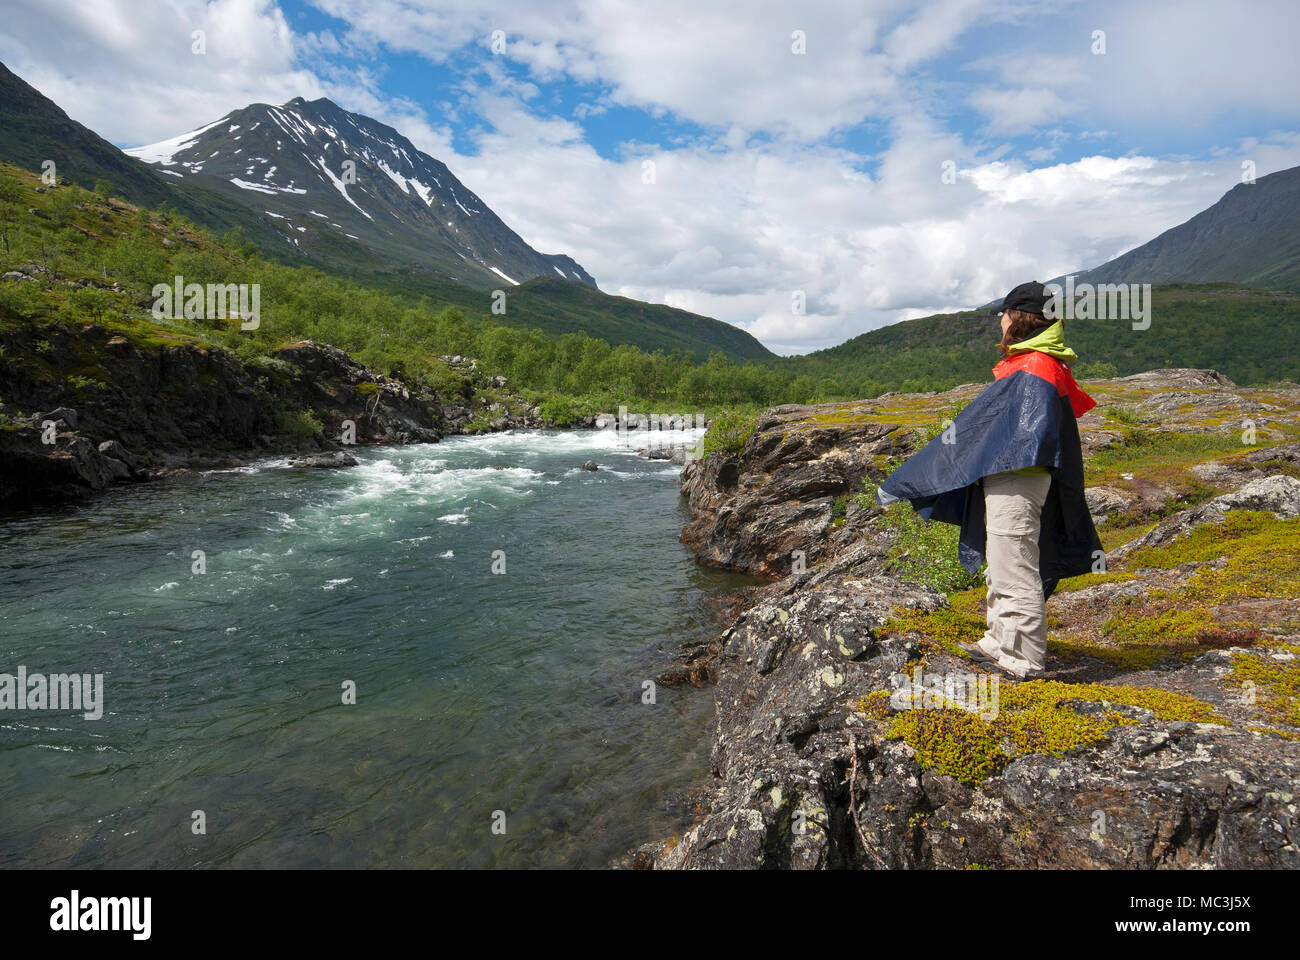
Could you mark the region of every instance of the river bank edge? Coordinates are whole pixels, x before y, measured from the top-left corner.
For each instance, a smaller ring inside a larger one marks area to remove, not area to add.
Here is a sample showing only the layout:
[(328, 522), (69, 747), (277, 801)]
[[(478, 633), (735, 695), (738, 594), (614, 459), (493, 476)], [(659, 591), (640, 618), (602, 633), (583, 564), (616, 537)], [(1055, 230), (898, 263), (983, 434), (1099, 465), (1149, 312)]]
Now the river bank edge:
[[(899, 573), (899, 536), (862, 492), (916, 443), (915, 430), (978, 393), (977, 383), (930, 395), (895, 395), (857, 403), (775, 407), (759, 417), (742, 451), (717, 453), (685, 467), (680, 482), (692, 514), (681, 538), (704, 564), (749, 572), (770, 582), (736, 594), (730, 623), (712, 641), (683, 648), (657, 682), (713, 687), (716, 696), (710, 781), (697, 786), (697, 820), (680, 835), (648, 842), (610, 865), (635, 869), (1296, 868), (1300, 863), (1294, 783), (1300, 778), (1300, 746), (1293, 690), (1300, 671), (1300, 596), (1251, 585), (1249, 567), (1267, 553), (1289, 578), (1300, 511), (1300, 389), (1242, 389), (1212, 370), (1160, 370), (1088, 385), (1105, 406), (1080, 420), (1085, 450), (1108, 468), (1090, 479), (1089, 508), (1106, 533), (1107, 571), (1064, 584), (1049, 604), (1049, 680), (1004, 684), (1001, 721), (910, 700), (922, 677), (983, 677), (953, 641), (977, 639), (983, 628), (982, 588), (947, 593)], [(1190, 448), (1172, 470), (1128, 467), (1126, 447)], [(1205, 456), (1243, 420), (1263, 434), (1225, 455)], [(1179, 612), (1204, 618), (1191, 632), (1177, 629)], [(1205, 444), (1187, 444), (1178, 434), (1206, 437)]]

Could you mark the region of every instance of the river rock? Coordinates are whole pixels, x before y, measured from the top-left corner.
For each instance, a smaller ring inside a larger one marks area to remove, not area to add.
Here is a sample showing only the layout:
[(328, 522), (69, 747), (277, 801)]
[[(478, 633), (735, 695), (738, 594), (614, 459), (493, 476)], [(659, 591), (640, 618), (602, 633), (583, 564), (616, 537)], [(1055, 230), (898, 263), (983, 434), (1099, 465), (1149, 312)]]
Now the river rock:
[(343, 451), (334, 451), (289, 459), (289, 466), (297, 468), (324, 469), (334, 469), (359, 465), (354, 457)]
[(121, 462), (134, 472), (138, 467), (136, 458), (131, 454), (116, 440), (108, 440), (98, 444), (98, 453)]

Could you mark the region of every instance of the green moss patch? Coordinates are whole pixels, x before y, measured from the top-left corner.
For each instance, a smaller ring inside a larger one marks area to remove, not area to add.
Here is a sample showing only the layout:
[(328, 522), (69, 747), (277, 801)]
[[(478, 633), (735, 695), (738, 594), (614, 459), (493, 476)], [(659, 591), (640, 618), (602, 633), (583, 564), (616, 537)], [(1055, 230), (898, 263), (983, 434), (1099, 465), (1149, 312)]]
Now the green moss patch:
[(1243, 685), (1249, 683), (1254, 686), (1258, 698), (1257, 705), (1262, 713), (1274, 721), (1295, 728), (1288, 731), (1273, 731), (1292, 739), (1300, 739), (1300, 660), (1275, 661), (1247, 653), (1233, 654), (1233, 677), (1236, 682)]
[(992, 721), (961, 709), (912, 709), (889, 714), (888, 694), (881, 692), (863, 699), (858, 706), (868, 717), (887, 719), (886, 738), (902, 740), (914, 749), (919, 764), (972, 785), (1000, 772), (1014, 757), (1027, 754), (1063, 755), (1104, 741), (1117, 726), (1136, 724), (1130, 716), (1113, 709), (1082, 713), (1072, 708), (1075, 703), (1129, 706), (1149, 710), (1157, 720), (1227, 724), (1211, 705), (1183, 694), (1135, 686), (1032, 681), (1027, 683), (1000, 685), (998, 714)]
[(985, 619), (980, 615), (949, 608), (941, 608), (931, 612), (912, 610), (900, 611), (880, 625), (877, 631), (879, 635), (917, 633), (921, 635), (923, 648), (927, 644), (936, 646), (956, 656), (967, 657), (966, 653), (956, 645), (960, 642), (973, 643), (981, 638), (986, 628)]
[(1168, 657), (1190, 658), (1207, 650), (1255, 644), (1263, 638), (1262, 627), (1270, 625), (1252, 617), (1242, 606), (1243, 602), (1300, 596), (1300, 519), (1281, 520), (1265, 512), (1231, 511), (1218, 523), (1206, 523), (1168, 545), (1140, 549), (1127, 559), (1124, 571), (1076, 578), (1062, 585), (1066, 590), (1102, 582), (1134, 578), (1136, 569), (1171, 569), (1190, 562), (1202, 565), (1177, 586), (1150, 590), (1140, 596), (1118, 598), (1100, 623), (1085, 623), (1070, 636), (1049, 636), (1049, 650), (1064, 657), (1093, 657), (1126, 669), (1146, 669)]

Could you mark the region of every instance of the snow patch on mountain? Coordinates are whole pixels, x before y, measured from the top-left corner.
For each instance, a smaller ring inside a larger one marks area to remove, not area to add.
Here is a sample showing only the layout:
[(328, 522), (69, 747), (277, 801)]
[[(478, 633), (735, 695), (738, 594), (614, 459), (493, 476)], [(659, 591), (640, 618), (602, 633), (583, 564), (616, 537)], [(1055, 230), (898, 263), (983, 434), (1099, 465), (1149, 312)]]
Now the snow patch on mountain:
[(373, 221), (373, 217), (356, 203), (349, 195), (346, 189), (344, 182), (331, 171), (323, 159), (318, 159), (317, 163), (328, 179), (348, 203), (369, 219)]
[(377, 160), (376, 163), (383, 172), (405, 193), (410, 194), (407, 178), (399, 174), (385, 163), (383, 160)]
[[(293, 224), (309, 214), (325, 221), (337, 233), (376, 248), (434, 266), (439, 273), (461, 277), (477, 286), (491, 286), (499, 280), (515, 285), (552, 270), (560, 277), (595, 284), (570, 258), (541, 255), (512, 231), (479, 196), (462, 184), (440, 161), (418, 150), (398, 132), (367, 117), (349, 113), (329, 101), (296, 98), (279, 106), (256, 103), (183, 135), (128, 152), (175, 177), (204, 173), (222, 190), (258, 193), (264, 200), (247, 199), (249, 205), (287, 229), (291, 243), (299, 233), (316, 233)], [(349, 210), (331, 198), (336, 190)]]
[(173, 163), (176, 154), (194, 145), (203, 133), (224, 122), (223, 118), (173, 138), (155, 143), (126, 150), (124, 152), (145, 162), (169, 165)]
[(254, 183), (237, 178), (230, 178), (229, 182), (242, 189), (256, 191), (269, 194), (283, 193), (296, 194), (306, 194), (306, 189), (295, 188), (291, 185), (287, 187), (279, 187), (272, 185)]

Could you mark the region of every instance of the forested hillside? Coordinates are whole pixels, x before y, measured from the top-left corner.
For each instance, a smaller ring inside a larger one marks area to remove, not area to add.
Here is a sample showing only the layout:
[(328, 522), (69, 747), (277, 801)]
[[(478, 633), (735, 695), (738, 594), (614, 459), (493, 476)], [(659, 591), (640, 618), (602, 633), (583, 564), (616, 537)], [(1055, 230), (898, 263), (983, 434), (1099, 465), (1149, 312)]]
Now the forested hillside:
[[(1162, 367), (1213, 367), (1242, 385), (1300, 378), (1296, 345), (1300, 337), (1300, 294), (1269, 291), (1228, 283), (1198, 284), (1175, 283), (1155, 286), (1150, 328), (1136, 331), (1128, 320), (1065, 320), (1066, 342), (1079, 354), (1076, 377), (1122, 376)], [(997, 358), (998, 327), (991, 310), (939, 315), (906, 321), (865, 333), (836, 347), (781, 361), (782, 368), (818, 382), (833, 378), (841, 389), (867, 398), (888, 390), (945, 390), (960, 384), (986, 380)]]
[[(462, 389), (463, 367), (448, 357), (474, 358), (482, 372), (507, 378), (512, 388), (548, 405), (558, 423), (578, 413), (635, 405), (713, 409), (725, 405), (757, 405), (797, 398), (793, 377), (759, 362), (737, 365), (719, 351), (701, 364), (682, 351), (652, 353), (574, 332), (557, 336), (495, 323), (486, 299), (478, 310), (376, 290), (307, 266), (292, 266), (267, 259), (236, 230), (221, 240), (172, 212), (152, 211), (72, 185), (47, 188), (31, 173), (0, 165), (0, 322), (57, 326), (71, 331), (93, 323), (136, 339), (204, 343), (230, 351), (247, 364), (266, 363), (283, 343), (307, 339), (339, 347), (374, 369), (453, 397)], [(244, 332), (237, 318), (154, 316), (152, 291), (157, 284), (172, 284), (177, 275), (187, 284), (257, 284), (260, 292), (259, 328)], [(90, 354), (77, 376), (79, 391), (103, 388), (105, 373)], [(6, 363), (43, 364), (40, 355), (4, 358)]]
[[(278, 109), (259, 104), (239, 112), (239, 120), (203, 134), (205, 144), (228, 153), (259, 124), (286, 124), (277, 140), (261, 142), (257, 183), (246, 181), (245, 160), (218, 176), (206, 149), (202, 160), (186, 161), (190, 153), (177, 147), (175, 162), (155, 167), (127, 154), (70, 117), (59, 106), (0, 64), (0, 161), (39, 174), (48, 160), (57, 179), (91, 189), (103, 181), (122, 199), (179, 215), (220, 236), (238, 230), (234, 244), (255, 243), (264, 258), (294, 266), (309, 265), (362, 286), (457, 308), (475, 316), (489, 311), (494, 288), (508, 293), (507, 313), (495, 315), (499, 324), (554, 334), (577, 333), (650, 351), (679, 349), (701, 363), (717, 350), (737, 362), (775, 357), (758, 340), (732, 324), (677, 309), (602, 293), (583, 269), (566, 256), (545, 257), (528, 248), (483, 202), (458, 183), (444, 165), (418, 151), (392, 129), (323, 100), (313, 104), (297, 101)], [(304, 154), (297, 139), (327, 123), (347, 127), (362, 146), (354, 159), (366, 175), (359, 187), (383, 211), (380, 225), (328, 183), (309, 190), (292, 184), (326, 176), (310, 158), (326, 154), (327, 136)], [(420, 162), (401, 176), (378, 154), (388, 147)], [(489, 250), (508, 268), (499, 274), (465, 258), (476, 249)], [(448, 194), (433, 217), (431, 202), (445, 185)], [(516, 286), (509, 277), (534, 279)], [(266, 180), (279, 167), (278, 182)], [(462, 247), (473, 236), (478, 247)]]
[[(72, 326), (96, 323), (138, 337), (183, 339), (222, 347), (249, 363), (263, 362), (284, 343), (307, 338), (341, 348), (372, 368), (453, 396), (461, 387), (463, 372), (443, 357), (473, 357), (485, 373), (502, 377), (534, 403), (546, 403), (555, 423), (618, 406), (709, 411), (875, 396), (891, 390), (940, 390), (986, 379), (996, 358), (992, 317), (974, 312), (917, 319), (870, 332), (836, 348), (802, 357), (736, 363), (717, 351), (702, 363), (684, 349), (646, 351), (626, 343), (616, 346), (581, 331), (586, 297), (605, 295), (573, 283), (549, 296), (569, 296), (571, 331), (554, 336), (524, 324), (548, 308), (527, 283), (508, 296), (507, 317), (492, 316), (489, 302), (462, 304), (383, 291), (314, 268), (269, 261), (236, 230), (220, 240), (173, 212), (152, 211), (72, 185), (45, 189), (34, 174), (6, 166), (0, 176), (0, 322)], [(1214, 367), (1244, 385), (1299, 378), (1294, 347), (1300, 314), (1300, 295), (1271, 293), (1227, 284), (1170, 286), (1158, 289), (1151, 329), (1135, 332), (1128, 323), (1067, 322), (1067, 339), (1081, 356), (1079, 377), (1122, 375), (1167, 366)], [(241, 332), (237, 319), (161, 319), (151, 315), (152, 289), (179, 275), (188, 283), (260, 285), (260, 328)], [(630, 329), (657, 309), (625, 299), (622, 320)], [(87, 357), (80, 389), (94, 390), (103, 377), (92, 357)], [(40, 357), (7, 359), (40, 364)]]

